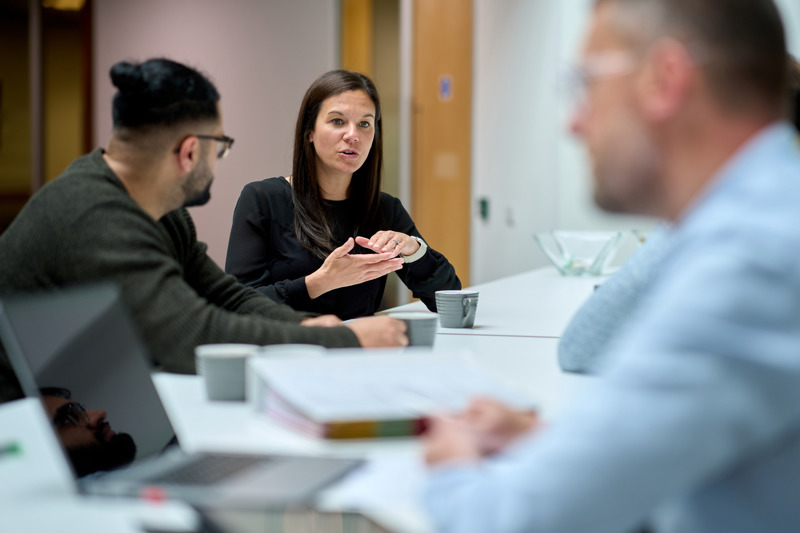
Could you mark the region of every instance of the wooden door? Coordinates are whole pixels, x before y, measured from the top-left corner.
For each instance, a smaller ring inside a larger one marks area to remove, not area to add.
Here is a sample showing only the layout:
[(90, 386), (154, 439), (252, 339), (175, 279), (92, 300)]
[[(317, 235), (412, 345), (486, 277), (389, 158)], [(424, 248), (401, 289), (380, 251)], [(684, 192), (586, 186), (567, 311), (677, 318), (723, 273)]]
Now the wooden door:
[(414, 4), (413, 29), (413, 58), (412, 147), (412, 216), (421, 232), (429, 242), (430, 246), (442, 252), (454, 266), (464, 286), (469, 285), (470, 271), (470, 244), (471, 164), (470, 158), (471, 134), (472, 21), (473, 6), (471, 0), (416, 0)]

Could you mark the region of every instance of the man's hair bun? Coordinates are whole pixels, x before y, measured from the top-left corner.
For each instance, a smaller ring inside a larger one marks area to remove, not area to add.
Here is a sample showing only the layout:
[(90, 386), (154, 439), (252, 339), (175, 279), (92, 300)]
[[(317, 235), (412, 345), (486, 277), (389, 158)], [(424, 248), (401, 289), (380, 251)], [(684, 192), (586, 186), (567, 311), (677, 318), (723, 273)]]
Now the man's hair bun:
[(125, 61), (117, 63), (111, 68), (110, 75), (112, 82), (121, 92), (127, 93), (142, 92), (146, 87), (141, 65), (135, 65)]
[(119, 89), (112, 103), (112, 118), (115, 127), (136, 128), (155, 126), (166, 127), (185, 122), (219, 119), (218, 106), (219, 94), (209, 79), (195, 69), (165, 58), (153, 58), (142, 63), (118, 62), (110, 70), (111, 82)]

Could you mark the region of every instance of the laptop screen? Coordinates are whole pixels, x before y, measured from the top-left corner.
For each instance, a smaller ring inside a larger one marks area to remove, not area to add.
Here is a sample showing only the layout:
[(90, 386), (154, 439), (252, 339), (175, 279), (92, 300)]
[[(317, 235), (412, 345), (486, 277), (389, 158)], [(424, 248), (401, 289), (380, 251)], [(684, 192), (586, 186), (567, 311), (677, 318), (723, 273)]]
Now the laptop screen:
[(81, 476), (97, 470), (106, 470), (158, 454), (175, 436), (151, 378), (149, 359), (123, 304), (119, 291), (114, 284), (97, 284), (50, 292), (0, 298), (0, 337), (25, 395), (40, 396), (77, 474)]

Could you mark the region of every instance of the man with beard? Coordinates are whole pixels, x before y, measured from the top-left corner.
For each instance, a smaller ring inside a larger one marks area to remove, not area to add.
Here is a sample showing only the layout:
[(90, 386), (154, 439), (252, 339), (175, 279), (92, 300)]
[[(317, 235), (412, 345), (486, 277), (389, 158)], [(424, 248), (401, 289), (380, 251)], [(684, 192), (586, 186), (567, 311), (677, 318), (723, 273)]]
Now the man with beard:
[(502, 532), (615, 533), (632, 531), (645, 521), (657, 532), (800, 532), (800, 319), (800, 151), (795, 130), (785, 118), (787, 54), (781, 18), (772, 0), (595, 0), (590, 30), (581, 57), (579, 73), (585, 94), (572, 120), (572, 131), (585, 142), (593, 162), (595, 200), (605, 210), (650, 215), (670, 222), (672, 235), (661, 263), (646, 284), (638, 310), (605, 352), (607, 363), (592, 388), (553, 423), (542, 427), (534, 416), (515, 412), (489, 399), (476, 401), (462, 416), (432, 421), (425, 455), (432, 468), (426, 500), (440, 532)]
[[(197, 241), (194, 225), (185, 207), (207, 203), (216, 164), (229, 153), (234, 140), (223, 133), (217, 89), (207, 78), (195, 70), (167, 59), (152, 59), (138, 65), (120, 61), (110, 69), (111, 80), (118, 90), (113, 101), (113, 133), (106, 147), (77, 159), (57, 178), (36, 193), (0, 238), (0, 294), (51, 289), (74, 284), (113, 279), (120, 287), (123, 298), (158, 369), (170, 372), (194, 373), (193, 347), (208, 343), (245, 343), (256, 344), (309, 343), (331, 347), (364, 346), (398, 346), (407, 344), (404, 323), (383, 316), (343, 324), (334, 316), (313, 317), (276, 303), (225, 274), (207, 255), (205, 245)], [(4, 354), (0, 353), (0, 401), (21, 395)]]
[[(657, 270), (669, 245), (670, 232), (668, 226), (662, 224), (655, 228), (641, 248), (634, 253), (610, 279), (603, 283), (581, 307), (572, 318), (562, 334), (558, 346), (559, 364), (562, 370), (581, 373), (596, 373), (603, 363), (602, 358), (606, 348), (638, 308), (639, 298)], [(794, 125), (800, 136), (800, 65), (791, 55), (788, 59), (789, 81), (789, 109), (787, 117)]]
[(46, 411), (56, 429), (77, 476), (82, 477), (100, 471), (107, 471), (132, 463), (136, 454), (136, 446), (130, 434), (115, 432), (106, 419), (107, 414), (104, 410), (87, 409), (79, 403), (70, 400), (72, 392), (63, 388), (48, 387), (40, 390)]

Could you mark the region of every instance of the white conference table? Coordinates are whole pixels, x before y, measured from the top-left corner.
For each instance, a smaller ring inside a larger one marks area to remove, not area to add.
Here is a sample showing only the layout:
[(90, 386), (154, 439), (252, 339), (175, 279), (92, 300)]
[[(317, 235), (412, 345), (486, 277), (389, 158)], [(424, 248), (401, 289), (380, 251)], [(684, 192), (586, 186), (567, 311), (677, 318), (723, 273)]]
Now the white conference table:
[[(552, 267), (533, 270), (498, 280), (469, 287), (479, 291), (475, 325), (470, 329), (440, 328), (437, 333), (455, 335), (548, 337), (558, 338), (579, 306), (606, 277), (563, 277)], [(417, 301), (384, 312), (387, 313), (397, 311), (426, 311), (423, 302)]]
[[(272, 422), (242, 402), (209, 401), (206, 397), (202, 380), (199, 376), (158, 373), (153, 378), (184, 449), (194, 451), (284, 452), (290, 450), (299, 453), (353, 456), (371, 452), (378, 448), (382, 450), (407, 449), (409, 444), (416, 444), (415, 439), (379, 439), (331, 441), (306, 436)], [(563, 373), (558, 366), (556, 356), (557, 339), (529, 337), (495, 337), (448, 335), (437, 335), (434, 350), (468, 350), (479, 367), (513, 389), (536, 400), (543, 417), (552, 419), (587, 381), (585, 376)]]
[[(399, 533), (421, 533), (433, 530), (418, 500), (425, 473), (422, 463), (420, 440), (411, 438), (331, 441), (304, 436), (274, 423), (242, 402), (211, 402), (206, 399), (201, 377), (158, 373), (154, 379), (183, 447), (189, 451), (230, 451), (256, 453), (283, 453), (359, 457), (369, 460), (366, 466), (323, 493), (320, 503), (323, 508), (360, 511), (385, 527)], [(475, 362), (488, 373), (514, 389), (535, 399), (544, 418), (551, 419), (590, 382), (591, 378), (560, 372), (556, 358), (558, 338), (572, 315), (602, 279), (596, 278), (562, 278), (553, 268), (544, 268), (474, 287), (481, 291), (474, 330), (438, 329), (433, 350), (469, 350)], [(419, 302), (400, 307), (396, 310), (423, 309), (423, 305)]]

